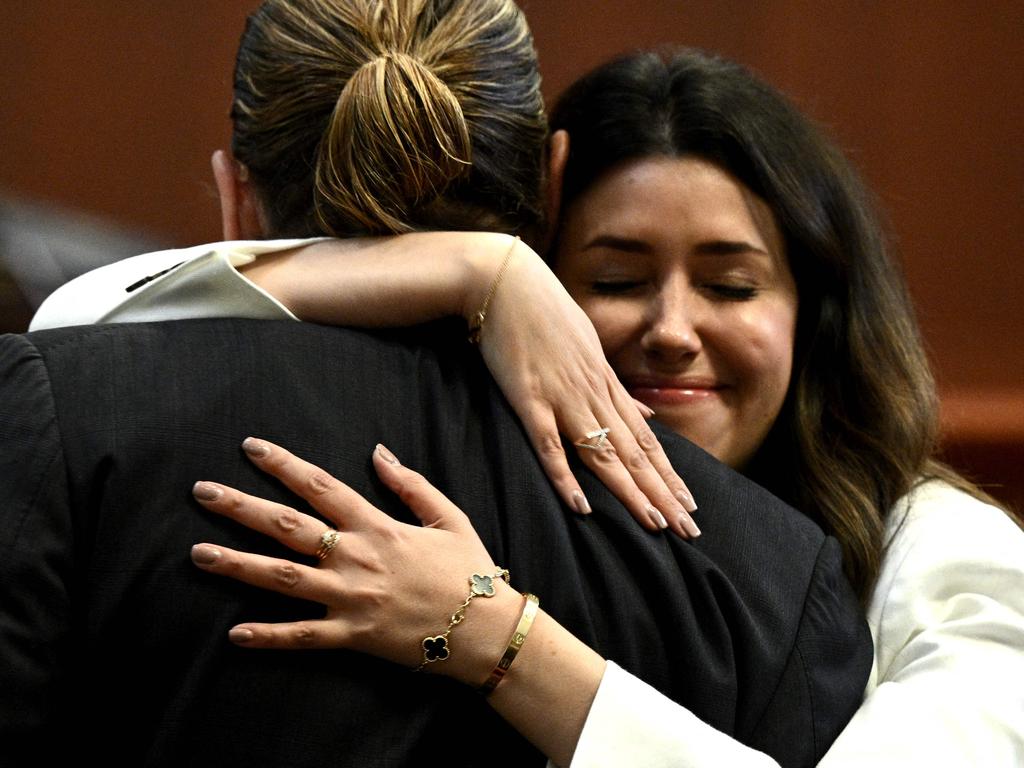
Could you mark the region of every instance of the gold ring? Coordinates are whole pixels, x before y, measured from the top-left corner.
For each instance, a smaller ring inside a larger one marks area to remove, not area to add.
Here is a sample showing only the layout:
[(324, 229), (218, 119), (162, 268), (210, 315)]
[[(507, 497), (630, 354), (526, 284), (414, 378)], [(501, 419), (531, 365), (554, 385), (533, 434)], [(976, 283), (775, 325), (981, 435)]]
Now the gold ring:
[(601, 428), (587, 433), (582, 439), (573, 444), (579, 447), (598, 451), (603, 450), (606, 446), (607, 440), (607, 436), (610, 432), (610, 428)]
[(340, 537), (340, 533), (336, 529), (329, 528), (321, 535), (319, 546), (315, 553), (317, 558), (322, 561), (328, 556), (331, 551), (335, 548)]

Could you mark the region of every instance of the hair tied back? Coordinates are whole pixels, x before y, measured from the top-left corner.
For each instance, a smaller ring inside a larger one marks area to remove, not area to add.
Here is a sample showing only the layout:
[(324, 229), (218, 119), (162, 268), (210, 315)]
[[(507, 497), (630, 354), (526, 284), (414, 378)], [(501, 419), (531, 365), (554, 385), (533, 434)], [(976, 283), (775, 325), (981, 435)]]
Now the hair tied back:
[(406, 53), (390, 51), (368, 61), (354, 73), (339, 96), (319, 150), (315, 177), (315, 201), (318, 220), (329, 234), (343, 234), (353, 223), (371, 233), (396, 233), (410, 230), (410, 209), (433, 202), (454, 181), (467, 174), (471, 164), (470, 134), (461, 106), (454, 94), (422, 61)]

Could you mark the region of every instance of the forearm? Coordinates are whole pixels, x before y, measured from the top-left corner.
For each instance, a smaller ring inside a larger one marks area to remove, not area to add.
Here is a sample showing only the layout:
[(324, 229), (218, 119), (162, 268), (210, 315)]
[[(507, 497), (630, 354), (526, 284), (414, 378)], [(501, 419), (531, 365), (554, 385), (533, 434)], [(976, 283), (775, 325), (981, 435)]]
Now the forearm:
[(547, 614), (542, 612), (538, 616), (529, 639), (530, 648), (526, 644), (506, 678), (489, 697), (492, 707), (512, 726), (559, 766), (569, 766), (581, 734), (604, 671), (605, 663), (603, 658), (576, 638)]
[[(487, 698), (488, 702), (508, 723), (559, 766), (569, 765), (606, 667), (604, 659), (540, 609), (522, 647), (502, 681)], [(465, 628), (473, 633), (462, 641), (463, 658), (457, 660), (458, 668), (450, 670), (456, 678), (476, 687), (486, 680), (505, 649), (522, 613), (524, 598), (511, 589), (506, 590), (484, 605), (473, 605), (476, 615)]]
[[(320, 241), (303, 247), (261, 257), (240, 269), (246, 277), (274, 296), (301, 319), (326, 324), (365, 327), (405, 326), (453, 315), (468, 316), (477, 309), (514, 240), (507, 235), (479, 232), (413, 233), (394, 237)], [(519, 245), (516, 256), (539, 258), (523, 245)]]
[[(607, 671), (605, 660), (541, 610), (522, 648), (502, 682), (487, 699), (495, 711), (558, 766), (578, 765), (582, 768), (629, 765), (701, 768), (716, 765), (742, 766), (746, 768), (779, 768), (771, 757), (750, 748), (714, 728), (640, 680), (609, 664)], [(476, 616), (475, 637), (463, 646), (465, 654), (453, 676), (476, 687), (486, 678), (515, 627), (523, 602), (510, 588), (502, 600), (486, 607), (497, 619), (482, 611)]]

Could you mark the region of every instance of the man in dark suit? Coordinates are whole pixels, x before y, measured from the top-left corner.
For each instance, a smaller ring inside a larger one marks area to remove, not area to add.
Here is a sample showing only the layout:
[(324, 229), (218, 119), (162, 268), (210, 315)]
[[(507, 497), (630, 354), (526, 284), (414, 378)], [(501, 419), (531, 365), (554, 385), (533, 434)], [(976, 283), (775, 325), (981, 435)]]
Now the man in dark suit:
[(510, 567), (516, 587), (541, 595), (545, 609), (595, 649), (651, 683), (721, 730), (790, 764), (813, 764), (853, 711), (870, 662), (870, 646), (854, 600), (842, 578), (838, 549), (806, 519), (678, 437), (658, 434), (702, 503), (704, 535), (694, 543), (645, 532), (585, 469), (576, 468), (596, 512), (586, 519), (565, 511), (544, 476), (517, 421), (479, 363), (468, 359), (460, 335), (443, 326), (383, 336), (290, 322), (214, 320), (84, 327), (5, 337), (0, 341), (0, 589), (0, 739), (6, 755), (31, 754), (36, 761), (67, 744), (116, 764), (179, 765), (415, 765), (528, 763), (534, 751), (492, 714), (478, 695), (455, 684), (350, 653), (252, 651), (228, 643), (226, 629), (240, 621), (273, 621), (318, 615), (318, 606), (305, 606), (201, 572), (188, 561), (191, 544), (201, 541), (292, 557), (259, 535), (200, 509), (188, 494), (195, 478), (214, 478), (256, 494), (297, 504), (280, 486), (254, 470), (237, 445), (249, 433), (276, 441), (338, 476), (383, 509), (409, 520), (409, 513), (371, 477), (369, 451), (381, 439), (467, 511), (496, 562)]
[[(789, 765), (813, 765), (856, 708), (871, 662), (870, 637), (842, 571), (838, 547), (805, 518), (675, 435), (658, 430), (669, 457), (701, 503), (703, 536), (694, 543), (645, 532), (578, 461), (572, 466), (595, 513), (583, 519), (565, 510), (539, 465), (522, 428), (464, 339), (464, 329), (442, 323), (402, 332), (375, 334), (289, 322), (222, 319), (70, 328), (0, 338), (0, 744), (4, 765), (43, 764), (67, 748), (115, 765), (518, 765), (544, 762), (535, 750), (493, 714), (477, 694), (437, 675), (423, 675), (352, 653), (256, 651), (232, 646), (226, 629), (241, 621), (281, 621), (319, 615), (322, 610), (200, 571), (188, 560), (191, 545), (204, 541), (285, 557), (295, 555), (254, 532), (200, 509), (188, 491), (196, 479), (213, 479), (257, 495), (298, 505), (299, 501), (252, 467), (237, 446), (247, 434), (273, 440), (328, 471), (395, 516), (410, 520), (408, 511), (375, 480), (368, 461), (373, 444), (383, 441), (468, 513), (494, 560), (511, 570), (514, 586), (541, 596), (545, 610), (593, 648), (680, 702), (713, 726)], [(248, 170), (231, 162), (219, 166), (227, 237), (256, 236), (245, 229), (271, 219), (260, 200), (281, 198), (254, 193)], [(508, 188), (486, 177), (486, 152), (474, 143), (474, 173), (458, 190), (460, 205), (479, 183), (473, 206), (486, 221), (529, 207), (485, 196)], [(511, 164), (500, 152), (491, 172), (541, 168), (535, 156)], [(311, 204), (283, 181), (298, 205), (305, 221)], [(536, 81), (535, 60), (515, 70)], [(536, 175), (523, 188), (540, 189)]]

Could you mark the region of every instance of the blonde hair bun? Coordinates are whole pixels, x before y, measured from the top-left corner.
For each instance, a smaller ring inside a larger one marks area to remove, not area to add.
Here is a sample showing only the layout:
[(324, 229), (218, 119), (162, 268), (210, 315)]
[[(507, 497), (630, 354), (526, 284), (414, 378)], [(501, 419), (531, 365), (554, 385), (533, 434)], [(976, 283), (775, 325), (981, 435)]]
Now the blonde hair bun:
[(424, 205), (441, 196), (450, 184), (468, 173), (472, 159), (470, 134), (461, 105), (450, 89), (420, 60), (404, 52), (389, 51), (365, 63), (350, 79), (340, 94), (319, 151), (315, 177), (315, 203), (320, 224), (329, 232), (334, 233), (330, 221), (340, 214), (371, 233), (410, 231), (410, 208)]
[(267, 0), (250, 16), (239, 47), (234, 79), (232, 148), (236, 158), (248, 168), (275, 236), (388, 234), (420, 229), (498, 229), (528, 236), (540, 229), (544, 210), (541, 196), (546, 125), (535, 51), (524, 17), (512, 0)]

